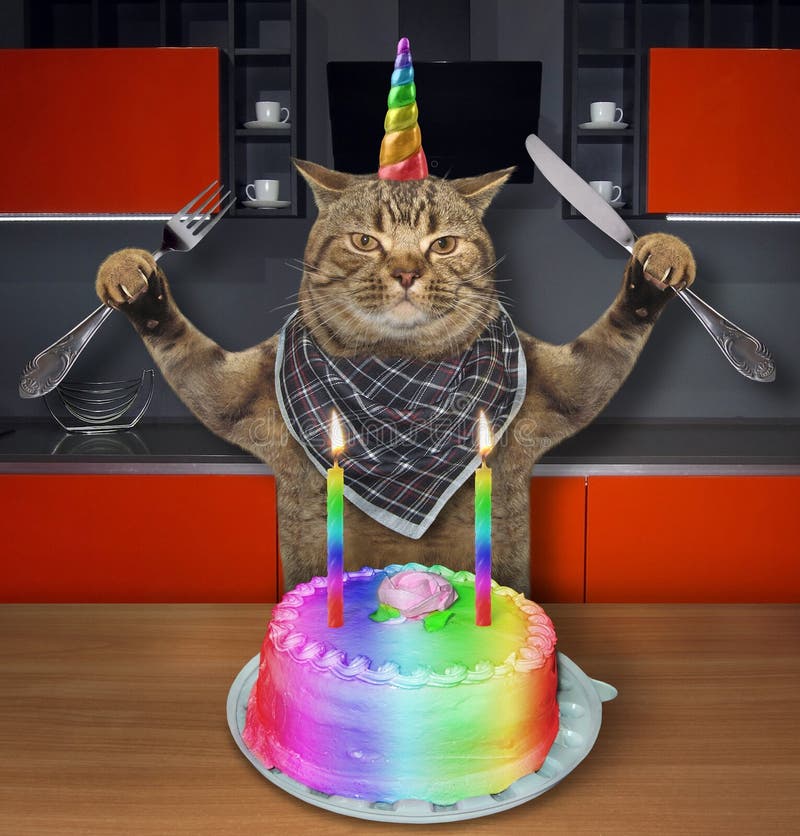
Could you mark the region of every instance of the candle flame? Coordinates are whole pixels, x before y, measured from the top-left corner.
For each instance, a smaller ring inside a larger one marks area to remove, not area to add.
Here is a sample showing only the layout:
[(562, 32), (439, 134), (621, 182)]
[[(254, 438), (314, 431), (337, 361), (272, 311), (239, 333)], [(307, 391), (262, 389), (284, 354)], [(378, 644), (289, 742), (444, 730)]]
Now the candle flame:
[(479, 418), (479, 449), (480, 455), (484, 458), (490, 453), (494, 443), (492, 433), (489, 425), (484, 413), (480, 411)]
[(330, 429), (331, 449), (333, 458), (338, 460), (338, 456), (343, 452), (345, 445), (343, 430), (336, 411), (332, 409), (331, 416)]

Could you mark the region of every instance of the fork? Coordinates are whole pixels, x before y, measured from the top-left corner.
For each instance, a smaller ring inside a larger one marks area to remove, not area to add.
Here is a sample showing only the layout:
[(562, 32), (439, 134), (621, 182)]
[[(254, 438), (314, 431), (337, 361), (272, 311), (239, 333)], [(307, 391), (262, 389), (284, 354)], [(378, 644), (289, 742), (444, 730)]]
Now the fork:
[[(37, 398), (45, 395), (57, 387), (64, 378), (90, 340), (114, 309), (107, 305), (101, 305), (61, 338), (40, 352), (25, 366), (19, 385), (19, 395), (23, 398)], [(193, 249), (224, 215), (235, 201), (230, 191), (223, 192), (223, 187), (218, 187), (216, 179), (207, 187), (174, 214), (164, 225), (161, 247), (151, 255), (157, 262), (167, 251), (184, 252)]]

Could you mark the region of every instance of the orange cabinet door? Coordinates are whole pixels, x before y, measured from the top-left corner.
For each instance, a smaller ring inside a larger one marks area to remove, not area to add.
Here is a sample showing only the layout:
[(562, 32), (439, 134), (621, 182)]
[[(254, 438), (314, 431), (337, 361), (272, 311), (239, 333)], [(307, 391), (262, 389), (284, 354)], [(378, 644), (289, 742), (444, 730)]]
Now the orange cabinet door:
[(663, 477), (590, 477), (587, 502), (587, 602), (797, 602), (800, 598), (800, 477), (737, 476)]
[(0, 213), (121, 213), (170, 215), (220, 175), (219, 49), (207, 47), (183, 48), (0, 49), (0, 109), (5, 125), (0, 134)]
[(800, 49), (764, 49), (660, 48), (650, 50), (647, 197), (647, 211), (655, 213), (800, 213), (800, 168), (797, 164), (797, 148), (800, 131), (794, 109), (788, 106), (787, 92), (800, 86)]
[(277, 566), (277, 534), (274, 478), (268, 476), (160, 475), (7, 475), (0, 478), (0, 497), (5, 522), (0, 556), (0, 602), (271, 602), (276, 600)]
[(530, 484), (531, 598), (538, 602), (584, 602), (585, 509), (586, 481), (585, 477), (533, 477)]

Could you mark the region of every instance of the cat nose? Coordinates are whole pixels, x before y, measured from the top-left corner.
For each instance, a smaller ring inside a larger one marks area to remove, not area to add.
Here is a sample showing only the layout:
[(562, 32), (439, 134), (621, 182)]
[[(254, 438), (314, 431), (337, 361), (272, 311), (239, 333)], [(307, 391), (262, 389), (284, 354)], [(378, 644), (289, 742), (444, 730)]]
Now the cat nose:
[(400, 269), (397, 269), (392, 272), (392, 277), (399, 281), (400, 285), (405, 289), (410, 288), (416, 280), (420, 278), (421, 273), (416, 270), (405, 271)]

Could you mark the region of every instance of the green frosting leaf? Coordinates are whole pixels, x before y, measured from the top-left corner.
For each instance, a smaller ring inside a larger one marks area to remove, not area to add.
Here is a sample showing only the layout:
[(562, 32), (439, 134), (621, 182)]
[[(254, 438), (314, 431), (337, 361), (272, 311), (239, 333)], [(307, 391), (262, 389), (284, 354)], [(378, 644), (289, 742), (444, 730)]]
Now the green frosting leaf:
[(435, 611), (423, 619), (424, 629), (428, 632), (433, 632), (441, 630), (455, 613), (451, 609), (441, 611)]
[(375, 622), (383, 622), (398, 618), (402, 615), (399, 610), (384, 603), (379, 603), (378, 609), (368, 617)]

